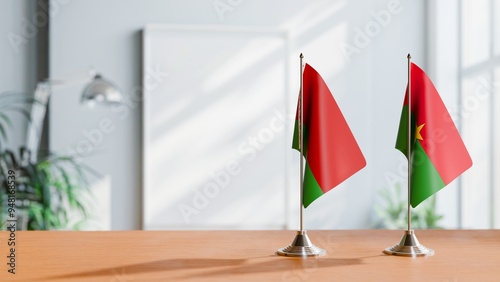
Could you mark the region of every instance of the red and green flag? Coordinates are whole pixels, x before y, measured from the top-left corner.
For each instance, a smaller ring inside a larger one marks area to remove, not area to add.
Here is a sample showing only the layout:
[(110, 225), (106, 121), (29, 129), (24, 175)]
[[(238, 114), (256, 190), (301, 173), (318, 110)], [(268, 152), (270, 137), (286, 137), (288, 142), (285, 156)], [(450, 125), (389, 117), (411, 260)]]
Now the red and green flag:
[(455, 179), (466, 170), (472, 166), (472, 161), (455, 125), (434, 85), (422, 69), (412, 63), (410, 67), (411, 77), (411, 110), (408, 106), (408, 91), (406, 94), (400, 121), (396, 144), (396, 148), (408, 157), (408, 111), (411, 111), (411, 155), (411, 176), (410, 181), (411, 185), (410, 198), (411, 207), (415, 207), (423, 201), (437, 192)]
[[(306, 160), (303, 188), (303, 207), (308, 207), (313, 201), (341, 183), (366, 165), (365, 159), (346, 121), (325, 82), (316, 70), (306, 63), (303, 73), (303, 143), (304, 147), (302, 154)], [(299, 106), (297, 112), (292, 148), (299, 150), (299, 135), (298, 131), (299, 121)]]

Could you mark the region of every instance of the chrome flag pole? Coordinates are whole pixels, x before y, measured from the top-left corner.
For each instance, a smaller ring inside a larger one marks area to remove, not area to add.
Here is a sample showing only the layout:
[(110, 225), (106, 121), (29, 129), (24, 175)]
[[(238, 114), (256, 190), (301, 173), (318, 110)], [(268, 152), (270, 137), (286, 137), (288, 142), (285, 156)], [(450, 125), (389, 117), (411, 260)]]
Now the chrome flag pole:
[(412, 133), (412, 115), (411, 117), (412, 110), (411, 103), (412, 99), (411, 92), (411, 55), (407, 54), (408, 64), (408, 90), (407, 94), (408, 102), (408, 121), (407, 126), (408, 130), (407, 139), (408, 179), (407, 190), (408, 194), (407, 213), (407, 219), (408, 227), (399, 244), (386, 248), (383, 252), (387, 254), (393, 255), (414, 257), (421, 256), (430, 256), (434, 255), (434, 250), (427, 248), (421, 244), (419, 242), (411, 227), (411, 207), (410, 203), (411, 191), (411, 178), (412, 156), (412, 152), (411, 148), (413, 144)]
[(306, 230), (303, 229), (303, 197), (304, 199), (303, 186), (304, 163), (303, 140), (304, 140), (303, 131), (304, 118), (303, 113), (304, 102), (303, 91), (303, 55), (301, 52), (300, 57), (300, 82), (299, 103), (298, 107), (299, 115), (299, 124), (298, 128), (299, 138), (299, 150), (301, 154), (300, 159), (300, 207), (300, 229), (297, 233), (293, 242), (286, 247), (282, 248), (277, 251), (277, 255), (286, 256), (299, 257), (318, 256), (325, 255), (326, 251), (312, 244), (307, 234)]

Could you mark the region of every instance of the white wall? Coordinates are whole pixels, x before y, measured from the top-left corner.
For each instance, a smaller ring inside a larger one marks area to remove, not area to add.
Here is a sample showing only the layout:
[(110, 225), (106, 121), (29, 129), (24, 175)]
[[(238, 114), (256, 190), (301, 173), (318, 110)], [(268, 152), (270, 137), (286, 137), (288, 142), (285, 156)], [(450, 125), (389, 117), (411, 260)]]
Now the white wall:
[[(36, 58), (36, 33), (27, 27), (36, 11), (35, 2), (28, 0), (0, 0), (0, 60), (1, 64), (0, 71), (0, 93), (8, 92), (25, 93), (31, 94), (34, 90), (36, 82), (37, 65)], [(13, 135), (9, 137), (9, 147), (16, 150), (24, 142), (26, 127), (26, 120), (17, 114), (13, 114), (12, 119), (14, 123), (14, 128), (10, 131)]]
[[(457, 23), (459, 22), (458, 15), (458, 9), (459, 1), (453, 0), (447, 0), (445, 1), (433, 2), (429, 4), (430, 25), (437, 27), (434, 29), (430, 29), (429, 43), (428, 47), (429, 51), (429, 70), (428, 74), (433, 78), (433, 81), (447, 107), (451, 112), (456, 114), (456, 110), (459, 98), (459, 74), (460, 68), (458, 60), (459, 56), (459, 35)], [(459, 200), (459, 181), (454, 181), (437, 194), (438, 200), (438, 212), (444, 215), (442, 225), (446, 228), (461, 228)]]
[[(353, 1), (266, 1), (262, 0), (242, 1), (209, 0), (199, 1), (174, 1), (72, 0), (64, 4), (53, 18), (50, 27), (50, 68), (52, 77), (70, 77), (80, 73), (91, 65), (120, 86), (129, 102), (127, 107), (115, 111), (103, 108), (89, 110), (78, 105), (80, 90), (78, 86), (55, 92), (51, 99), (50, 142), (52, 149), (64, 150), (70, 146), (91, 153), (83, 159), (103, 175), (101, 179), (96, 179), (95, 195), (100, 205), (97, 215), (101, 217), (97, 228), (110, 229), (137, 229), (141, 227), (141, 122), (140, 99), (136, 98), (141, 81), (141, 31), (147, 23), (157, 23), (211, 25), (227, 25), (281, 28), (289, 31), (292, 42), (291, 54), (304, 53), (308, 62), (320, 72), (330, 87), (364, 153), (368, 163), (367, 167), (345, 183), (321, 198), (305, 212), (306, 228), (334, 228), (338, 229), (369, 228), (377, 190), (388, 185), (386, 177), (389, 173), (397, 174), (403, 156), (393, 148), (406, 84), (406, 53), (411, 52), (415, 62), (425, 68), (424, 1), (403, 0), (390, 10), (397, 11), (379, 25), (376, 21), (378, 11), (389, 9), (387, 0), (357, 2)], [(99, 129), (99, 123), (107, 119), (112, 123), (112, 132), (106, 133)], [(214, 4), (234, 3), (223, 13), (214, 9)], [(346, 44), (351, 45), (355, 53), (346, 57), (340, 48)], [(371, 29), (373, 37), (363, 37), (358, 30)], [(291, 91), (295, 93), (298, 86), (298, 80)]]
[(449, 184), (447, 188), (438, 194), (438, 210), (445, 216), (442, 223), (445, 228), (453, 228), (476, 229), (497, 228), (500, 217), (498, 210), (500, 201), (497, 169), (500, 158), (498, 154), (498, 118), (499, 100), (495, 98), (498, 91), (498, 77), (495, 77), (495, 69), (498, 69), (498, 53), (493, 53), (500, 44), (491, 39), (499, 38), (500, 29), (493, 27), (494, 12), (498, 13), (498, 9), (491, 9), (495, 1), (469, 1), (448, 0), (431, 2), (429, 8), (433, 29), (431, 29), (429, 44), (429, 60), (434, 82), (459, 130), (474, 164), (458, 179)]

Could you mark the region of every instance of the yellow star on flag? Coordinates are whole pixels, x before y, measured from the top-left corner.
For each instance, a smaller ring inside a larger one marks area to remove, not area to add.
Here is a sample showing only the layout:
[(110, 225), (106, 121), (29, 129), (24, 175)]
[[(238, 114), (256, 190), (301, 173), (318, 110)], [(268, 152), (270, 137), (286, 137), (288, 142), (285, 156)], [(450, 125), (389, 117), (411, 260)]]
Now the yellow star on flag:
[(417, 126), (415, 133), (415, 138), (419, 140), (423, 140), (423, 136), (422, 138), (420, 131), (421, 133), (422, 128), (426, 125), (424, 124), (426, 123), (422, 124), (419, 126)]

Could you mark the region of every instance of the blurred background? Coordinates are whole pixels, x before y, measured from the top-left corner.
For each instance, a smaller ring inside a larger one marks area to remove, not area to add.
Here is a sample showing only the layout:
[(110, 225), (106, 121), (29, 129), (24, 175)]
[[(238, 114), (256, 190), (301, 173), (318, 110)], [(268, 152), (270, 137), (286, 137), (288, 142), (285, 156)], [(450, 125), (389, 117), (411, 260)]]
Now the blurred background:
[[(291, 149), (295, 110), (299, 86), (299, 54), (322, 75), (340, 107), (367, 160), (367, 166), (337, 187), (320, 198), (304, 211), (304, 226), (308, 229), (344, 229), (405, 228), (406, 188), (406, 159), (394, 148), (407, 79), (407, 53), (432, 79), (456, 124), (473, 160), (473, 166), (431, 199), (412, 211), (417, 228), (483, 229), (500, 228), (500, 163), (500, 39), (500, 2), (492, 0), (376, 0), (372, 1), (234, 0), (0, 0), (0, 108), (1, 148), (4, 169), (13, 166), (23, 187), (17, 194), (18, 206), (25, 212), (28, 229), (126, 230), (138, 229), (297, 229), (299, 209), (299, 153)], [(86, 77), (89, 69), (96, 70), (120, 91), (121, 103), (89, 105), (81, 102), (85, 81), (74, 78)], [(48, 78), (65, 81), (60, 85), (51, 84), (46, 115), (32, 117), (37, 108), (45, 105), (32, 100), (38, 83)], [(36, 123), (42, 146), (35, 157), (25, 158), (20, 148), (28, 145), (29, 129)], [(2, 189), (2, 206), (6, 212), (8, 195)], [(6, 152), (12, 152), (15, 163)]]

